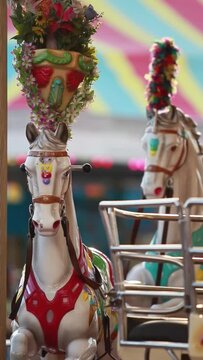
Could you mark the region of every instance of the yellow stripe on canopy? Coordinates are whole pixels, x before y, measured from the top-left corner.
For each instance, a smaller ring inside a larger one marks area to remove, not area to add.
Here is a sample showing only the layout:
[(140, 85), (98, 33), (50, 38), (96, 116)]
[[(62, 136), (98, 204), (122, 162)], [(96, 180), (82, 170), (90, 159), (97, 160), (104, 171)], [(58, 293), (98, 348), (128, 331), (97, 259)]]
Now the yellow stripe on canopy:
[(15, 35), (16, 37), (17, 31), (14, 29), (13, 28), (11, 32), (10, 29), (7, 34), (7, 40), (10, 41), (14, 41), (16, 40), (12, 39)]
[(110, 44), (106, 41), (99, 39), (101, 38), (97, 38), (95, 39), (94, 40), (94, 44), (96, 47), (96, 52), (99, 51), (103, 54), (106, 53), (119, 50), (120, 48), (118, 44), (114, 45), (116, 44)]
[(12, 102), (13, 101), (19, 97), (20, 93), (20, 89), (17, 85), (17, 83), (16, 78), (14, 79), (10, 81), (9, 80), (8, 93), (8, 103)]
[(136, 74), (130, 63), (129, 63), (121, 51), (114, 51), (107, 53), (103, 54), (104, 57), (108, 65), (115, 74), (122, 87), (123, 87), (130, 98), (135, 102), (142, 108), (146, 108), (146, 104), (144, 96), (145, 88), (144, 84), (141, 80)]
[(203, 94), (203, 89), (199, 86), (197, 82), (194, 78), (192, 74), (189, 66), (188, 66), (186, 58), (182, 55), (179, 59), (178, 61), (179, 65), (179, 71), (177, 79), (178, 83), (178, 87), (183, 95), (190, 104), (191, 102), (191, 93), (192, 95), (192, 106), (196, 109), (197, 113), (203, 115), (203, 108), (202, 104)]
[(103, 115), (107, 115), (111, 113), (111, 112), (107, 105), (103, 100), (101, 96), (99, 94), (97, 90), (94, 99), (94, 101), (90, 104), (89, 109), (91, 111), (98, 114)]
[[(121, 30), (121, 23), (122, 25), (122, 33), (126, 35), (131, 39), (138, 41), (143, 44), (146, 44), (147, 46), (153, 42), (153, 38), (149, 33), (145, 31), (134, 23), (127, 17), (122, 14), (118, 9), (108, 4), (109, 3), (105, 0), (91, 0), (91, 4), (94, 6), (98, 13), (99, 12), (104, 13), (103, 18), (107, 20), (112, 27), (113, 27), (120, 32)], [(90, 1), (88, 0), (84, 0), (85, 3), (89, 5)]]
[(180, 33), (197, 45), (203, 47), (203, 38), (201, 33), (194, 27), (186, 19), (181, 16), (169, 6), (165, 3), (163, 4), (162, 0), (142, 0), (143, 4), (147, 6), (163, 20), (167, 23), (169, 24)]

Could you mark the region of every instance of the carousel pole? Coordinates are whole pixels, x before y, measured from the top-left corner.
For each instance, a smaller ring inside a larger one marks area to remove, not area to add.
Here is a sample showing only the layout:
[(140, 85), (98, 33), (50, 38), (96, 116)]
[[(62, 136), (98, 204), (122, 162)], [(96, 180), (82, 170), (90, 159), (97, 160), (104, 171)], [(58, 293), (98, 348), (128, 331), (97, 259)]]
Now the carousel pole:
[(0, 358), (5, 360), (6, 356), (5, 346), (6, 332), (6, 312), (7, 288), (6, 284), (7, 282), (6, 278), (7, 262), (7, 192), (7, 74), (7, 7), (6, 0), (2, 0), (1, 3), (1, 11), (0, 34), (0, 147), (1, 165), (0, 188)]

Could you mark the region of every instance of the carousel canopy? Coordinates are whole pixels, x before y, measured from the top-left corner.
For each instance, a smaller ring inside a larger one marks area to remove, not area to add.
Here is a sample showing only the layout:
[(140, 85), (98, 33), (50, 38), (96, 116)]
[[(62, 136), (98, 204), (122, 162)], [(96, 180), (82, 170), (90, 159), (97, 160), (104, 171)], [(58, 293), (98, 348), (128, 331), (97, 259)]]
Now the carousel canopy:
[[(100, 78), (95, 85), (96, 98), (90, 109), (93, 115), (108, 117), (125, 118), (137, 120), (145, 118), (145, 109), (146, 105), (145, 94), (146, 81), (144, 77), (148, 70), (150, 60), (149, 49), (155, 40), (159, 40), (163, 37), (171, 37), (179, 48), (181, 52), (178, 63), (179, 69), (177, 78), (178, 82), (177, 94), (173, 98), (173, 103), (181, 108), (198, 122), (202, 122), (203, 114), (203, 109), (202, 105), (203, 93), (203, 24), (202, 20), (203, 0), (195, 0), (188, 2), (185, 7), (185, 0), (142, 0), (130, 0), (126, 2), (122, 0), (90, 0), (92, 4), (98, 12), (103, 12), (103, 22), (95, 38), (95, 43), (98, 53)], [(8, 95), (10, 110), (21, 110), (27, 108), (24, 98), (16, 83), (16, 75), (12, 65), (12, 50), (15, 45), (14, 41), (10, 40), (15, 33), (10, 20), (8, 20), (8, 80), (9, 84)]]

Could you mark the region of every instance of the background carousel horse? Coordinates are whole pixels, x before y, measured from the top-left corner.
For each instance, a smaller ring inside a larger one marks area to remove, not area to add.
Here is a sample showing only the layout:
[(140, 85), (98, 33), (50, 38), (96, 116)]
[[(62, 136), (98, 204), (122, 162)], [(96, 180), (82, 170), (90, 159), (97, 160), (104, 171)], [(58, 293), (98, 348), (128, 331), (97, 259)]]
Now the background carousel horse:
[[(27, 176), (29, 189), (32, 195), (30, 227), (30, 247), (34, 249), (29, 254), (25, 272), (16, 297), (14, 301), (12, 314), (14, 331), (11, 337), (11, 345), (10, 360), (39, 359), (47, 354), (55, 354), (54, 359), (80, 360), (90, 360), (103, 355), (107, 351), (107, 359), (113, 358), (110, 342), (116, 333), (115, 327), (108, 338), (108, 318), (115, 315), (109, 306), (107, 315), (106, 305), (109, 305), (107, 293), (112, 289), (112, 271), (110, 262), (105, 255), (94, 249), (88, 249), (82, 244), (78, 227), (72, 193), (71, 164), (66, 149), (66, 143), (68, 139), (67, 125), (60, 123), (55, 133), (50, 130), (43, 129), (39, 132), (31, 122), (27, 127), (26, 132), (27, 138), (30, 143), (30, 149), (24, 167)], [(103, 346), (103, 337), (107, 340), (105, 350)]]
[[(201, 155), (202, 151), (199, 141), (200, 132), (198, 133), (194, 122), (178, 108), (171, 106), (163, 111), (158, 111), (148, 125), (142, 139), (142, 145), (145, 151), (146, 156), (145, 163), (146, 161), (145, 169), (141, 184), (145, 198), (160, 198), (165, 196), (166, 187), (169, 182), (173, 186), (173, 197), (178, 197), (183, 204), (189, 197), (203, 197), (203, 164)], [(143, 262), (133, 267), (127, 275), (127, 280), (137, 280), (144, 284), (155, 284), (158, 268), (157, 263), (145, 263)], [(174, 265), (171, 266), (167, 264), (163, 266), (161, 280), (162, 285), (169, 285), (175, 284), (179, 286), (183, 285), (183, 272)], [(177, 222), (168, 222), (167, 243), (172, 244), (181, 243), (179, 226)], [(192, 236), (193, 244), (197, 246), (203, 245), (203, 225), (198, 222), (192, 222)], [(162, 238), (163, 228), (163, 221), (158, 221), (158, 226), (157, 231), (152, 239), (152, 243), (160, 243)], [(199, 267), (196, 274), (198, 280), (203, 280), (203, 268)], [(193, 207), (193, 214), (200, 214), (200, 207)], [(173, 306), (177, 301), (169, 300)], [(143, 304), (144, 299), (140, 299)], [(164, 302), (161, 306), (164, 306)]]

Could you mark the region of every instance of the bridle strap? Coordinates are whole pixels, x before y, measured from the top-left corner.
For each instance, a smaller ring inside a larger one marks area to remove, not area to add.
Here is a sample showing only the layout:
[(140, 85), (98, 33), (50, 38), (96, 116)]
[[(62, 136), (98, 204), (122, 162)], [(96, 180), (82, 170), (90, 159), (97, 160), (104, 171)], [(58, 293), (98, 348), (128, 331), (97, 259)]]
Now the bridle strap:
[(156, 173), (161, 172), (169, 176), (171, 176), (173, 174), (173, 170), (171, 171), (163, 167), (157, 165), (153, 165), (152, 163), (152, 165), (148, 165), (144, 170), (146, 172), (154, 172)]
[(169, 129), (161, 129), (157, 131), (159, 132), (157, 133), (168, 134), (175, 134), (179, 135), (179, 132), (177, 130)]
[[(66, 238), (66, 242), (70, 257), (74, 269), (79, 277), (84, 283), (88, 285), (93, 289), (94, 289), (96, 293), (98, 290), (100, 294), (105, 300), (106, 296), (103, 293), (101, 288), (102, 284), (102, 278), (100, 273), (96, 266), (93, 263), (94, 275), (94, 279), (92, 279), (83, 274), (79, 265), (75, 250), (75, 249), (71, 240), (69, 230), (69, 224), (68, 220), (66, 216), (63, 216), (61, 220), (62, 227), (64, 232), (64, 237)], [(98, 360), (103, 358), (107, 353), (111, 359), (114, 360), (118, 360), (111, 353), (112, 350), (111, 347), (110, 322), (108, 315), (104, 313), (104, 309), (101, 309), (102, 313), (103, 326), (104, 334), (104, 338), (105, 352), (98, 359)]]
[(101, 275), (97, 267), (93, 266), (94, 268), (95, 274), (95, 279), (88, 278), (88, 277), (81, 272), (81, 268), (80, 268), (76, 254), (75, 249), (71, 240), (69, 232), (69, 225), (68, 220), (66, 216), (63, 216), (61, 220), (62, 227), (63, 229), (65, 239), (66, 237), (66, 242), (70, 257), (73, 266), (80, 279), (85, 283), (95, 290), (100, 288), (102, 284), (102, 280)]
[(37, 197), (36, 197), (32, 199), (33, 203), (36, 204), (36, 203), (39, 204), (50, 204), (57, 203), (61, 204), (63, 201), (60, 197), (53, 195), (42, 195)]
[(68, 155), (67, 151), (39, 151), (31, 150), (28, 152), (28, 156), (35, 157), (68, 157)]
[[(154, 165), (152, 164), (147, 166), (144, 171), (147, 172), (154, 172), (156, 173), (161, 172), (169, 176), (170, 178), (174, 173), (175, 171), (182, 167), (185, 161), (187, 155), (188, 147), (188, 143), (187, 140), (185, 144), (186, 146), (186, 153), (184, 161), (182, 162), (183, 157), (185, 148), (185, 146), (183, 145), (181, 153), (177, 162), (171, 171), (165, 168), (158, 165)], [(167, 130), (163, 130), (165, 134), (165, 132)]]

